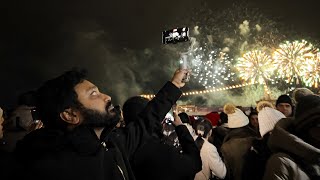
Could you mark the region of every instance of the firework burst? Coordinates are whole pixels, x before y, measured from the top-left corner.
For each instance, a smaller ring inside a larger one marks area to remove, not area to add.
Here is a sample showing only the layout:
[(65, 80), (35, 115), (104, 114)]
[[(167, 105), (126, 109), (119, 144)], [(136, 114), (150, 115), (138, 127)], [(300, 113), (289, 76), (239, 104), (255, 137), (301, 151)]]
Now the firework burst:
[(306, 85), (306, 86), (318, 88), (318, 84), (320, 81), (320, 53), (318, 52), (316, 57), (314, 59), (310, 59), (308, 63), (306, 68), (303, 68), (307, 70), (306, 72), (305, 70), (303, 77), (302, 75), (302, 79)]
[(240, 57), (240, 55), (252, 49), (271, 48), (275, 47), (286, 38), (279, 28), (279, 24), (273, 20), (264, 15), (261, 10), (255, 8), (251, 8), (247, 2), (234, 3), (230, 8), (220, 11), (213, 11), (204, 3), (192, 16), (190, 24), (195, 26), (199, 26), (199, 31), (206, 36), (200, 37), (205, 41), (209, 36), (214, 37), (213, 42), (217, 47), (227, 47), (231, 50), (227, 53), (233, 57)]
[(193, 57), (191, 61), (193, 68), (193, 74), (200, 84), (201, 84), (206, 88), (214, 88), (218, 86), (223, 86), (233, 82), (235, 79), (236, 74), (231, 70), (232, 64), (232, 60), (227, 53), (223, 52), (219, 49), (209, 48), (207, 46), (203, 47), (198, 47), (191, 53), (188, 55)]
[(286, 42), (279, 45), (279, 48), (274, 51), (273, 56), (273, 57), (275, 64), (278, 68), (278, 78), (284, 79), (288, 83), (292, 83), (295, 81), (298, 85), (301, 81), (301, 76), (303, 76), (306, 72), (310, 72), (310, 67), (309, 63), (316, 57), (316, 53), (317, 49), (310, 43), (304, 40), (300, 41), (296, 41), (292, 42), (286, 41)]
[(238, 60), (236, 67), (238, 69), (240, 78), (246, 81), (250, 81), (251, 83), (258, 82), (261, 84), (265, 84), (267, 79), (272, 81), (271, 77), (275, 69), (275, 66), (273, 65), (273, 61), (271, 57), (265, 53), (259, 50), (255, 50), (246, 53), (240, 58)]

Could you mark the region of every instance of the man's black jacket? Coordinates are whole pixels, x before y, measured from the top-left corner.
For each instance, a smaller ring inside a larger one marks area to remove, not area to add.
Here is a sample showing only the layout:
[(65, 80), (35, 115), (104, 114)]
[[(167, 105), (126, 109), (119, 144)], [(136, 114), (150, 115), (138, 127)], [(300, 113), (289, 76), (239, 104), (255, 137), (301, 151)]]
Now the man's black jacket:
[[(128, 161), (144, 143), (150, 139), (157, 129), (159, 123), (165, 116), (172, 106), (181, 95), (181, 91), (169, 81), (158, 93), (154, 99), (150, 101), (139, 119), (131, 125), (127, 127), (119, 133), (120, 139), (124, 142), (120, 147), (107, 137), (109, 133), (102, 133), (102, 137), (98, 138), (92, 129), (83, 126), (79, 126), (73, 130), (68, 132), (59, 130), (45, 129), (37, 130), (27, 135), (22, 141), (18, 143), (16, 151), (16, 157), (20, 166), (18, 176), (27, 179), (31, 179), (74, 180), (99, 180), (110, 179), (114, 180), (123, 179), (135, 179), (130, 165)], [(200, 161), (200, 170), (201, 168), (201, 159)]]

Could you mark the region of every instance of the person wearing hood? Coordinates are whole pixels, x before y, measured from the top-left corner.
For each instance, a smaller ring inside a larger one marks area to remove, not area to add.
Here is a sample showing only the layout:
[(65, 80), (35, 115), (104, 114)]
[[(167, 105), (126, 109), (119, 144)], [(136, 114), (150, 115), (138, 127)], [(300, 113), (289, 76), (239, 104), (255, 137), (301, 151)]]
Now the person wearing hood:
[(225, 164), (227, 168), (227, 174), (226, 179), (231, 179), (238, 180), (242, 179), (242, 175), (244, 162), (243, 160), (245, 155), (248, 151), (252, 144), (253, 137), (259, 137), (259, 135), (248, 126), (249, 120), (247, 116), (239, 109), (234, 106), (236, 105), (229, 103), (224, 106), (224, 111), (228, 116), (228, 127), (230, 130), (226, 136), (225, 135), (224, 141), (221, 147), (221, 152), (224, 159)]
[(302, 97), (309, 95), (313, 95), (314, 94), (310, 89), (306, 88), (297, 88), (293, 91), (292, 95), (293, 99), (295, 102), (296, 103), (298, 103)]
[(148, 104), (144, 111), (139, 115), (139, 119), (126, 129), (121, 135), (125, 141), (123, 146), (127, 152), (122, 152), (112, 140), (109, 135), (121, 118), (120, 107), (112, 105), (111, 97), (99, 91), (98, 87), (91, 82), (87, 80), (86, 75), (83, 71), (72, 70), (46, 82), (37, 90), (37, 106), (42, 120), (44, 124), (44, 128), (33, 131), (26, 136), (18, 144), (15, 152), (17, 159), (21, 165), (20, 174), (22, 179), (73, 180), (71, 179), (84, 180), (89, 180), (93, 179), (98, 180), (110, 179), (117, 180), (128, 180), (135, 179), (131, 169), (130, 164), (125, 162), (137, 148), (144, 143), (143, 137), (149, 137), (155, 130), (152, 124), (161, 121), (172, 106), (178, 100), (182, 93), (180, 90), (185, 84), (182, 80), (189, 70), (177, 70), (173, 76), (172, 80), (167, 82), (164, 86)]
[(276, 123), (282, 118), (286, 118), (284, 114), (274, 108), (274, 107), (270, 102), (266, 101), (260, 101), (257, 105), (258, 116), (259, 130), (261, 137), (253, 139), (250, 149), (245, 156), (245, 161), (243, 174), (243, 179), (248, 180), (259, 180), (263, 178), (266, 163), (271, 154), (271, 152), (267, 145), (267, 142), (272, 131)]
[(320, 97), (316, 95), (306, 95), (308, 96), (301, 97), (298, 102), (295, 115), (293, 119), (288, 119), (288, 118), (280, 120), (275, 126), (269, 138), (268, 146), (274, 154), (269, 159), (266, 168), (263, 180), (307, 180), (320, 179), (320, 102)]

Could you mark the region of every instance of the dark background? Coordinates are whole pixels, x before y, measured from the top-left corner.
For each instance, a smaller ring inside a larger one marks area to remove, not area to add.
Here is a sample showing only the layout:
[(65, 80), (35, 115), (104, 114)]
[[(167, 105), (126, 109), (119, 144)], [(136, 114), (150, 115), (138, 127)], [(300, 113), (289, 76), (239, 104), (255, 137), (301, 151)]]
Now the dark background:
[[(106, 0), (66, 0), (62, 1), (44, 0), (32, 0), (26, 1), (6, 0), (1, 2), (0, 67), (0, 80), (1, 84), (0, 99), (0, 106), (10, 107), (15, 105), (17, 96), (23, 92), (37, 88), (43, 82), (75, 66), (87, 68), (90, 74), (90, 79), (99, 86), (101, 90), (112, 96), (116, 103), (121, 103), (130, 96), (147, 92), (155, 93), (172, 74), (172, 70), (166, 70), (168, 61), (159, 61), (155, 62), (153, 58), (141, 59), (138, 52), (142, 52), (143, 56), (162, 56), (159, 52), (149, 50), (161, 47), (161, 32), (166, 29), (182, 25), (189, 25), (183, 21), (184, 17), (192, 15), (193, 9), (199, 7), (205, 0), (127, 0), (118, 0), (114, 1)], [(250, 7), (259, 8), (266, 16), (274, 17), (288, 28), (297, 32), (302, 36), (320, 40), (320, 12), (316, 0), (250, 0), (246, 1)], [(207, 6), (214, 11), (222, 10), (239, 1), (225, 0), (207, 0)]]

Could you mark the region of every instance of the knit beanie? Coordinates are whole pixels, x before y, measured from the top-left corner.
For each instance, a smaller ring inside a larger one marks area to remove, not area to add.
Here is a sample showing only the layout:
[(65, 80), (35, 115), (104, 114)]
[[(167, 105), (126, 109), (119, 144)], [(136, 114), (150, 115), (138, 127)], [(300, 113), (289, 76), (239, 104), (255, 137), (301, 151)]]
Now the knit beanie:
[(275, 108), (271, 102), (267, 101), (260, 101), (257, 105), (256, 110), (257, 108), (258, 113), (259, 112), (266, 107), (272, 108), (275, 109)]
[(279, 103), (287, 103), (291, 105), (292, 107), (293, 105), (291, 98), (287, 95), (282, 95), (280, 96), (279, 96), (276, 102), (276, 106), (278, 106)]
[(232, 104), (229, 103), (224, 106), (224, 111), (228, 116), (228, 127), (231, 128), (238, 128), (243, 127), (249, 124), (249, 120), (247, 116), (239, 109), (237, 108)]
[(259, 111), (258, 115), (259, 129), (261, 136), (262, 137), (267, 133), (273, 130), (273, 129), (275, 125), (280, 119), (285, 118), (285, 115), (279, 111), (275, 109), (268, 107), (264, 107)]
[(212, 126), (217, 126), (220, 119), (220, 116), (218, 112), (210, 112), (210, 113), (205, 115), (206, 118), (211, 122)]

